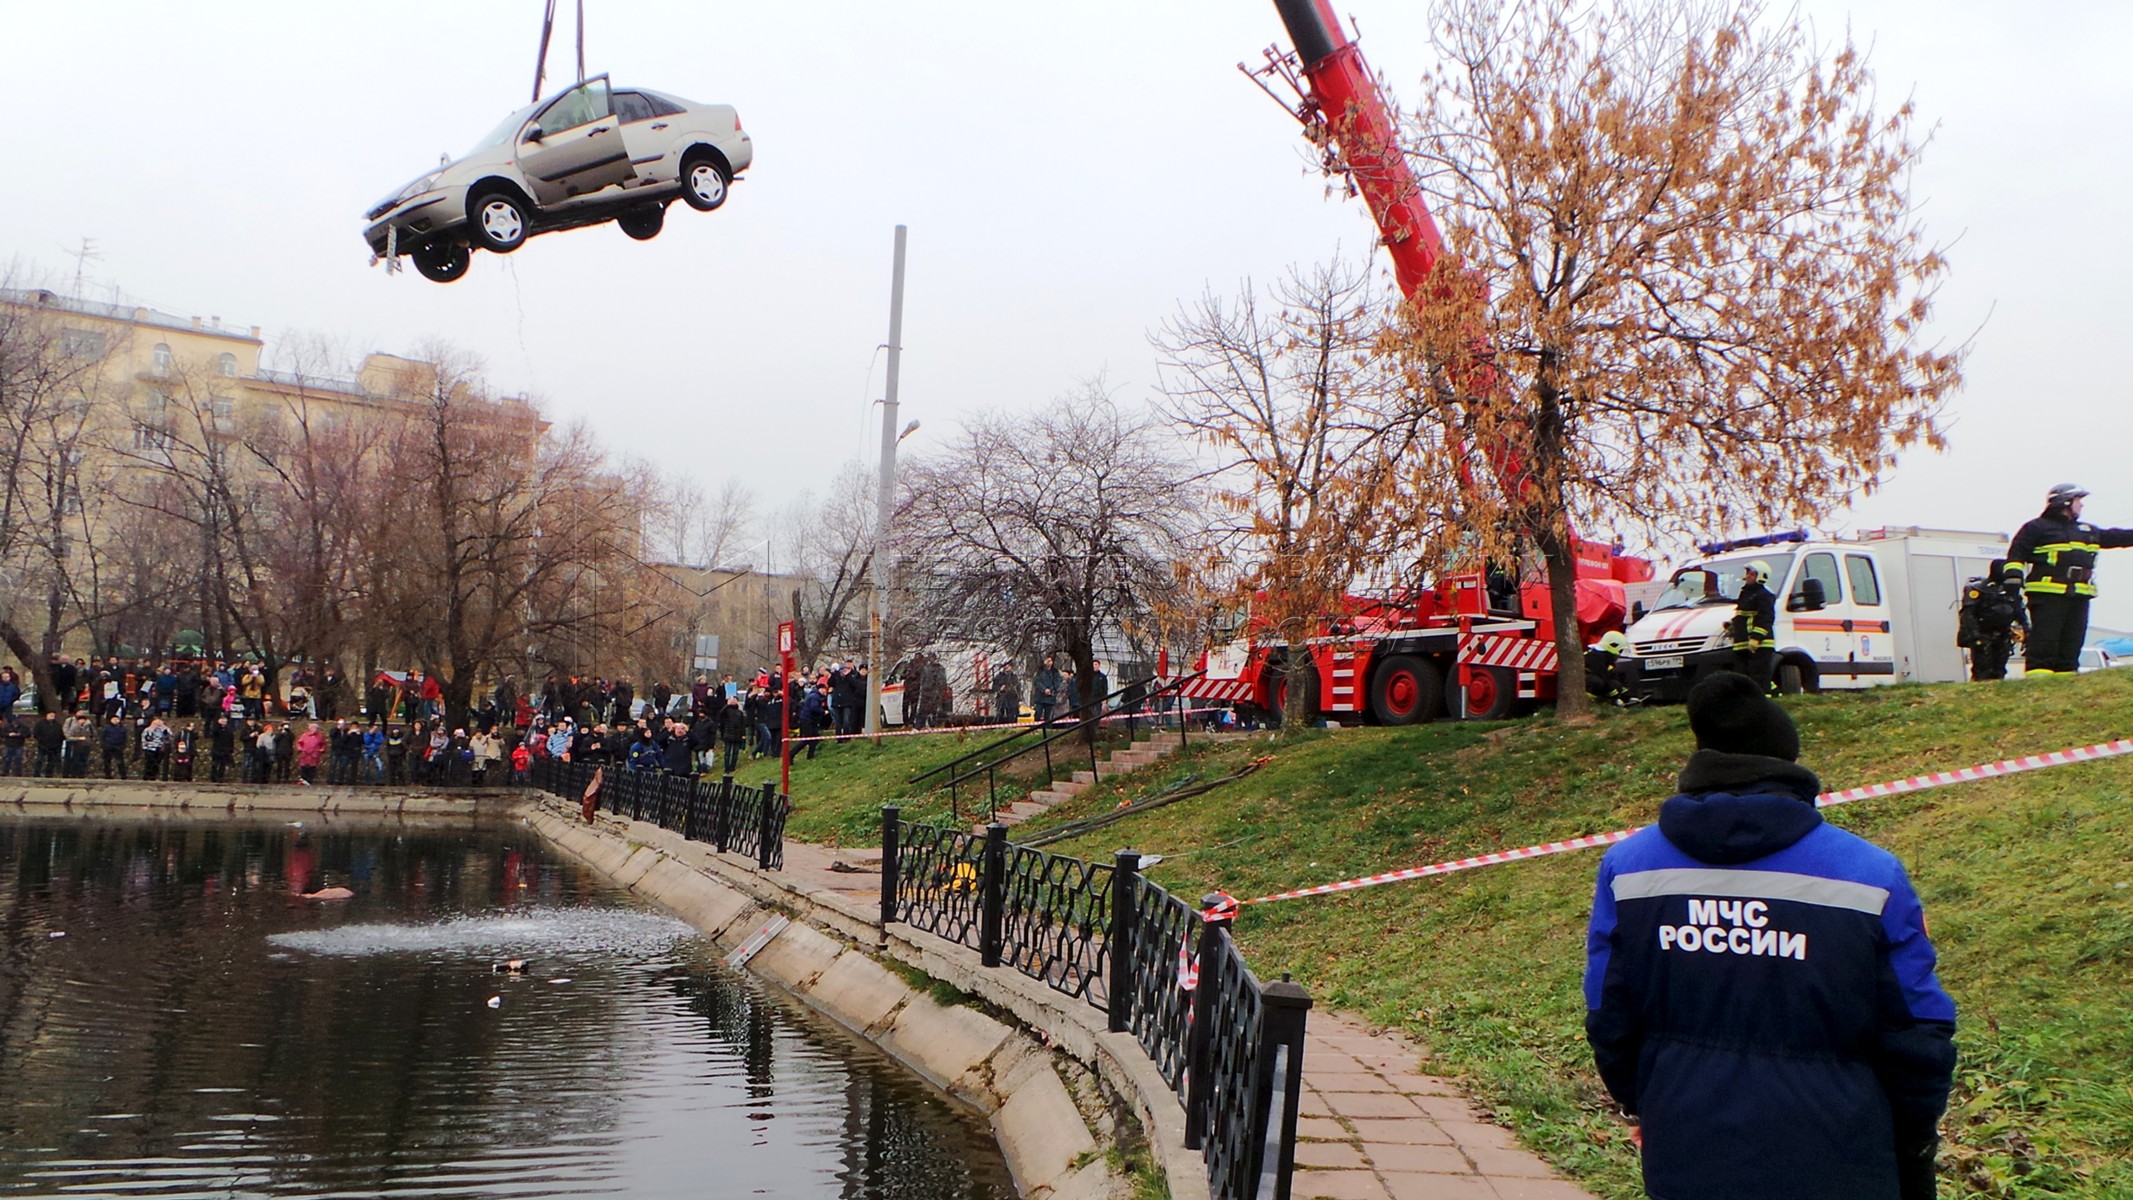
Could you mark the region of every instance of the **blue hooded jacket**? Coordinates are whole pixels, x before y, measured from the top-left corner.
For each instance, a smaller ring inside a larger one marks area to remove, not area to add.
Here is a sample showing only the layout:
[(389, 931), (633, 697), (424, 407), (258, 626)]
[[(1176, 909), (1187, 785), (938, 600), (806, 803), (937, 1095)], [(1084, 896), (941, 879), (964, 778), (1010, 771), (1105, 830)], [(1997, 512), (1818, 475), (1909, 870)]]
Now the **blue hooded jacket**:
[(1657, 1200), (1883, 1200), (1931, 1194), (1932, 1150), (1952, 1078), (1955, 1006), (1940, 985), (1918, 898), (1894, 855), (1825, 822), (1811, 803), (1821, 786), (1812, 773), (1782, 759), (1698, 750), (1681, 775), (1681, 793), (1663, 803), (1659, 821), (1611, 849), (1600, 868), (1588, 936), (1587, 1031), (1601, 1076), (1619, 1104), (1643, 1122), (1645, 1188)]

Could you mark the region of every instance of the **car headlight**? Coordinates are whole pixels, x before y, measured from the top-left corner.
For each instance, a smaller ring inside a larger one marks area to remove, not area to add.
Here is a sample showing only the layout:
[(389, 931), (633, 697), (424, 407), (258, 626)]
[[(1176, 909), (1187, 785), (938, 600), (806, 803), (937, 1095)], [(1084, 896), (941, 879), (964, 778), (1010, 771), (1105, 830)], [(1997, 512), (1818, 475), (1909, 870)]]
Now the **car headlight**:
[(396, 206), (432, 187), (444, 172), (439, 169), (417, 178), (392, 195), (378, 202), (366, 211), (365, 218), (374, 221), (380, 218)]
[(430, 189), (442, 175), (442, 169), (424, 175), (411, 182), (395, 196), (393, 203), (397, 204), (405, 201)]

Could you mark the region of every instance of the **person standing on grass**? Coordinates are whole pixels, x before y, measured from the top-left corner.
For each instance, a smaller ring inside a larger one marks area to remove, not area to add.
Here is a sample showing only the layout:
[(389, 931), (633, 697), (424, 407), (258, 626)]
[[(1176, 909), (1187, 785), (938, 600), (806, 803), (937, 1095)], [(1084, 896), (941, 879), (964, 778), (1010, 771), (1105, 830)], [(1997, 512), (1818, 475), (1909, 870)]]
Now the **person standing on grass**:
[(1048, 725), (1052, 720), (1060, 703), (1063, 680), (1054, 655), (1047, 654), (1043, 659), (1042, 666), (1033, 679), (1031, 697), (1036, 723), (1041, 726)]
[(1822, 820), (1817, 776), (1797, 764), (1800, 738), (1786, 712), (1745, 675), (1719, 672), (1695, 686), (1686, 712), (1697, 743), (1657, 821), (1611, 849), (1600, 866), (1588, 936), (1586, 1029), (1601, 1078), (1627, 1117), (1638, 1122), (1646, 1194), (1661, 1200), (1927, 1200), (1934, 1195), (1937, 1130), (1955, 1069), (1955, 1005), (1940, 985), (1920, 903), (1897, 857)]
[(720, 738), (724, 748), (723, 772), (730, 777), (736, 769), (750, 732), (749, 721), (741, 705), (737, 703), (729, 703), (721, 713)]

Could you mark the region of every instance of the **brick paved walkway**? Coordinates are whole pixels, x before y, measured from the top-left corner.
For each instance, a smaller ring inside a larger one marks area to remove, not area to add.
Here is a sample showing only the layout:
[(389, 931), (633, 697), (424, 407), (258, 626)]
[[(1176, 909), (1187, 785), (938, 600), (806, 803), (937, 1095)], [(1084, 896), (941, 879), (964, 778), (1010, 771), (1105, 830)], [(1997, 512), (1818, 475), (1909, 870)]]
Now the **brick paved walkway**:
[[(1293, 1200), (1589, 1200), (1589, 1195), (1518, 1144), (1510, 1132), (1483, 1120), (1454, 1083), (1419, 1073), (1419, 1049), (1398, 1034), (1371, 1035), (1364, 1027), (1323, 1009), (1313, 1009), (1308, 1021)], [(785, 882), (804, 886), (862, 919), (870, 918), (878, 897), (880, 853), (874, 848), (837, 850), (788, 842)], [(841, 861), (873, 873), (829, 871), (831, 861)]]
[(1298, 1200), (1587, 1200), (1589, 1194), (1559, 1176), (1540, 1159), (1519, 1146), (1510, 1132), (1483, 1120), (1453, 1083), (1418, 1073), (1419, 1050), (1397, 1034), (1370, 1035), (1367, 1030), (1332, 1013), (1316, 1009), (1309, 1015), (1293, 1196)]

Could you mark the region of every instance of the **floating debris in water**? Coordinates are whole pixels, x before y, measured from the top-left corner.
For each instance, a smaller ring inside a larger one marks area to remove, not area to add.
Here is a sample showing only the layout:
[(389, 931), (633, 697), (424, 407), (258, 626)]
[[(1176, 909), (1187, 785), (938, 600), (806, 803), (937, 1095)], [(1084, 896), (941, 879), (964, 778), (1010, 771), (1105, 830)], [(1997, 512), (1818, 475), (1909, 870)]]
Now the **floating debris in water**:
[(48, 940), (55, 940), (62, 939), (68, 936), (67, 931), (53, 931), (48, 934)]
[(487, 1002), (487, 1006), (492, 1009), (497, 1009), (501, 1007), (502, 999), (500, 995), (494, 995), (489, 998)]
[(492, 971), (497, 974), (522, 975), (527, 972), (527, 962), (523, 959), (512, 959), (492, 964)]

